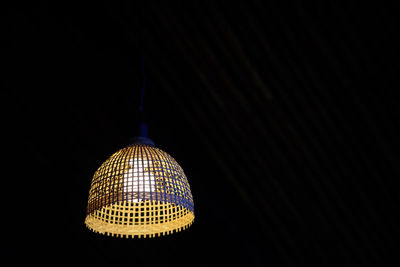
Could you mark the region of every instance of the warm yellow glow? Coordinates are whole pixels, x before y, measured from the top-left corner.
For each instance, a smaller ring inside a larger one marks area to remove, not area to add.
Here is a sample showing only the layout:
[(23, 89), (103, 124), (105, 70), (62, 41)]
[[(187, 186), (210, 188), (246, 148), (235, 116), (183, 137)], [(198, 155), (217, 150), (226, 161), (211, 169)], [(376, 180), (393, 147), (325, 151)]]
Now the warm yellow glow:
[[(121, 237), (152, 237), (169, 234), (183, 230), (190, 226), (194, 219), (194, 214), (185, 209), (181, 209), (173, 205), (147, 201), (145, 202), (119, 203), (106, 207), (104, 207), (100, 210), (95, 212), (91, 215), (87, 216), (85, 223), (89, 229), (95, 232), (103, 234)], [(138, 210), (138, 216), (135, 216), (136, 210)], [(143, 216), (141, 211), (142, 207), (144, 209)], [(173, 219), (167, 218), (172, 215)], [(118, 216), (122, 212), (123, 216)], [(172, 212), (175, 207), (176, 211)], [(148, 206), (149, 211), (146, 210)]]

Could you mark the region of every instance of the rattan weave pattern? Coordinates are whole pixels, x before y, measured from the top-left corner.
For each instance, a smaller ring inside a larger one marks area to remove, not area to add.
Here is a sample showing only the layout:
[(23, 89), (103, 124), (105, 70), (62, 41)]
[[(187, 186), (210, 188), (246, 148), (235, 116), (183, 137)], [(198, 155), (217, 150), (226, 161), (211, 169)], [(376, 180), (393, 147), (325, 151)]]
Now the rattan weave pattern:
[(106, 160), (94, 174), (90, 190), (85, 223), (88, 228), (99, 233), (127, 237), (152, 237), (186, 229), (194, 221), (194, 211), (193, 200), (188, 181), (182, 169), (176, 161), (164, 151), (151, 146), (140, 144), (134, 144), (119, 150)]

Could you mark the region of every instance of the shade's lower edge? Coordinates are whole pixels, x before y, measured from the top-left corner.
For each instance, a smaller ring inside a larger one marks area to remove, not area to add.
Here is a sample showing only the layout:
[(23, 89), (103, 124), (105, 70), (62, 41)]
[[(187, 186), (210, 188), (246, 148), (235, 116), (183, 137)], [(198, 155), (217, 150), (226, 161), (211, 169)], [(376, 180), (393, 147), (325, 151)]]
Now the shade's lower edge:
[(85, 219), (85, 224), (87, 228), (94, 232), (105, 235), (109, 236), (129, 238), (148, 238), (160, 236), (167, 235), (187, 229), (193, 222), (195, 217), (193, 213), (190, 212), (185, 215), (179, 218), (167, 222), (155, 224), (133, 225), (114, 224), (106, 222), (89, 214)]

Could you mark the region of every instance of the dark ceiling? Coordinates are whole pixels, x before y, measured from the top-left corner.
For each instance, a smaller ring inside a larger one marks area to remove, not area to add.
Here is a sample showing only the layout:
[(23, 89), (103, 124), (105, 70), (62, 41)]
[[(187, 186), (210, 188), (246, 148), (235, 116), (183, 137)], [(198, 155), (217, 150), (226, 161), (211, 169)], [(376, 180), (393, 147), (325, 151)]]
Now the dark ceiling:
[(398, 88), (398, 11), (389, 3), (358, 1), (343, 4), (336, 1), (253, 1), (231, 1), (149, 1), (144, 4), (145, 65), (147, 80), (145, 107), (151, 136), (158, 147), (172, 155), (182, 166), (190, 182), (195, 204), (196, 219), (191, 228), (181, 233), (156, 239), (116, 239), (91, 233), (83, 224), (91, 176), (107, 157), (127, 144), (135, 134), (142, 77), (140, 69), (140, 5), (127, 1), (64, 2), (44, 1), (18, 4), (2, 9), (3, 79), (3, 129), (8, 135), (3, 141), (8, 160), (6, 166), (12, 174), (3, 174), (4, 195), (2, 247), (7, 266), (32, 266), (36, 263), (52, 266), (223, 266), (232, 263), (244, 266), (300, 266), (313, 263), (322, 266), (389, 266), (399, 250), (397, 237), (399, 222), (397, 218), (399, 200), (397, 181), (400, 173)]

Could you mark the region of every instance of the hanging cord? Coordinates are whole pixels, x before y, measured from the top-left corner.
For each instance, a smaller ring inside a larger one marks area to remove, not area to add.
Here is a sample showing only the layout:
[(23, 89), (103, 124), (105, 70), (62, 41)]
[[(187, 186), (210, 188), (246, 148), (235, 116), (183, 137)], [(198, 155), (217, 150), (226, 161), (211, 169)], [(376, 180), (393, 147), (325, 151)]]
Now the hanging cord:
[(140, 11), (140, 42), (139, 47), (140, 45), (141, 64), (142, 82), (142, 88), (139, 108), (140, 116), (143, 117), (144, 103), (144, 98), (146, 87), (146, 77), (144, 59), (144, 11), (143, 6)]
[(145, 59), (144, 46), (144, 8), (143, 5), (140, 9), (139, 24), (139, 41), (140, 57), (141, 65), (142, 83), (140, 100), (139, 107), (139, 120), (137, 132), (135, 138), (131, 139), (131, 143), (152, 146), (154, 146), (154, 142), (148, 137), (148, 129), (147, 125), (145, 121), (144, 104), (144, 99), (146, 87)]
[(139, 137), (148, 138), (148, 129), (147, 125), (145, 121), (144, 104), (144, 99), (146, 87), (146, 82), (145, 63), (144, 38), (144, 9), (145, 8), (141, 7), (140, 12), (140, 33), (139, 42), (141, 61), (142, 86), (141, 91), (140, 101), (139, 108), (139, 122), (138, 135)]

